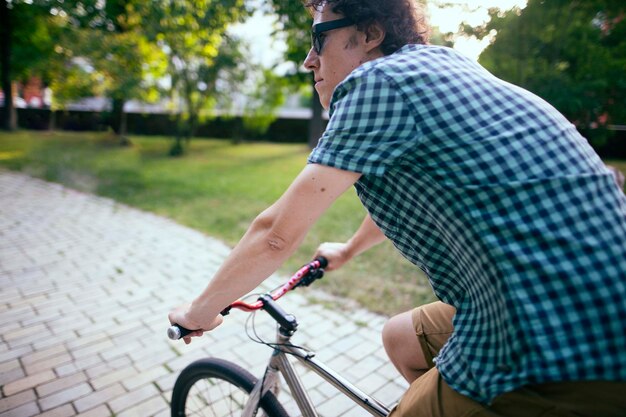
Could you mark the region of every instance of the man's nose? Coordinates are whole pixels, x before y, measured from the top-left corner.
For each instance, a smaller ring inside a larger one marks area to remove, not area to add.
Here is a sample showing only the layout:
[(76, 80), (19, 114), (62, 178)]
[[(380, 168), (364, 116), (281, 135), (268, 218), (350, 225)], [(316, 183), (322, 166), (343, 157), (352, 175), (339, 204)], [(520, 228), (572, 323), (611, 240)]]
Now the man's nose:
[(315, 51), (313, 47), (311, 47), (303, 63), (304, 68), (310, 71), (311, 71), (318, 67), (319, 62), (317, 53)]

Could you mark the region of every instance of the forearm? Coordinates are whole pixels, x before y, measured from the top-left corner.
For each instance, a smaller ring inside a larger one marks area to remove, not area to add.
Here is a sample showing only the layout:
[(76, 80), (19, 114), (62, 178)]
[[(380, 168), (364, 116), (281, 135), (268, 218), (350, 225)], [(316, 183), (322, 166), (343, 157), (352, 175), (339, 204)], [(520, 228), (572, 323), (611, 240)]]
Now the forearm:
[(290, 231), (289, 236), (281, 236), (272, 222), (265, 214), (261, 214), (252, 224), (244, 236), (224, 262), (205, 289), (193, 302), (190, 312), (193, 316), (201, 314), (206, 317), (194, 317), (198, 320), (202, 319), (206, 320), (215, 316), (232, 302), (249, 293), (268, 277), (277, 270), (288, 257), (292, 255), (306, 234), (307, 229)]
[(330, 271), (338, 269), (344, 264), (354, 257), (374, 246), (384, 241), (386, 238), (368, 214), (361, 224), (359, 228), (349, 240), (345, 243), (333, 242), (326, 242), (321, 244), (317, 250), (315, 256), (324, 256), (328, 261), (328, 265), (326, 269)]
[(365, 218), (356, 232), (346, 243), (346, 252), (350, 259), (378, 244), (383, 242), (386, 238), (385, 236), (368, 214)]

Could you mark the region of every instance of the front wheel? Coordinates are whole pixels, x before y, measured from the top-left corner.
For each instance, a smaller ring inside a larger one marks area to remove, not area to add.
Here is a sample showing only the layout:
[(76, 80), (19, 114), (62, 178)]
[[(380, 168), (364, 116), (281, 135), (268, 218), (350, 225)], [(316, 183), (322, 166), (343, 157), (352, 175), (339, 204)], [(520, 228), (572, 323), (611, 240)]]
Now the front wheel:
[[(173, 389), (171, 405), (171, 417), (210, 416), (223, 417), (240, 415), (257, 380), (247, 371), (235, 364), (224, 360), (213, 358), (206, 358), (194, 362), (186, 367), (177, 378)], [(263, 396), (259, 407), (269, 417), (289, 417), (274, 395), (270, 391)]]

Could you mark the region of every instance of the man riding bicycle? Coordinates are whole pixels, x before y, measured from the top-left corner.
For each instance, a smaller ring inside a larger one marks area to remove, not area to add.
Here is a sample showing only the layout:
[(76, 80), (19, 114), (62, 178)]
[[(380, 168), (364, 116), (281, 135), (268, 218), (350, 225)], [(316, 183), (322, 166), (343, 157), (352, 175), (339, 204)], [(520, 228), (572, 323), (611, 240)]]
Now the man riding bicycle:
[(313, 73), (322, 105), (330, 111), (329, 124), (305, 167), (279, 200), (257, 217), (201, 295), (190, 304), (170, 312), (170, 321), (197, 330), (196, 337), (220, 324), (219, 312), (272, 274), (294, 252), (314, 222), (352, 184), (369, 214), (353, 237), (345, 244), (322, 244), (317, 253), (329, 258), (329, 269), (336, 269), (353, 256), (388, 238), (402, 254), (427, 274), (439, 301), (392, 318), (383, 331), (384, 345), (393, 363), (411, 385), (392, 416), (626, 416), (626, 272), (626, 197), (615, 184), (614, 177), (576, 129), (549, 104), (528, 92), (494, 77), (479, 65), (448, 48), (428, 45), (427, 28), (420, 10), (410, 0), (311, 0), (307, 5), (313, 14), (313, 45), (303, 65)]

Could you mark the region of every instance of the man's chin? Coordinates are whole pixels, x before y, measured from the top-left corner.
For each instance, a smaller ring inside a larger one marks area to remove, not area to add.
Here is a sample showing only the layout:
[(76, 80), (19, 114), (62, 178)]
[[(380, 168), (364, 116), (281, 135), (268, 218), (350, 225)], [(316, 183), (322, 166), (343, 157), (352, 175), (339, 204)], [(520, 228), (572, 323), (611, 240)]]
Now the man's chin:
[(328, 111), (328, 110), (330, 106), (330, 98), (325, 96), (321, 96), (320, 94), (320, 103), (323, 109)]

